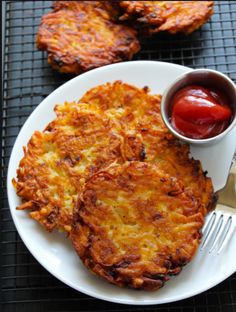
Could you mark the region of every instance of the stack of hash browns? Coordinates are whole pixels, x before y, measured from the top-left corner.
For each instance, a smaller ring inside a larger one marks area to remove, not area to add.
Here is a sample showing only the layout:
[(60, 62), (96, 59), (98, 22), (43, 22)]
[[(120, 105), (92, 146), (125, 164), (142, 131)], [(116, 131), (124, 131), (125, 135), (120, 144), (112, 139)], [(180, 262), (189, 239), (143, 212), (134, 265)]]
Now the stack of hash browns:
[(24, 150), (24, 156), (19, 165), (17, 176), (13, 181), (17, 193), (22, 199), (22, 204), (17, 208), (21, 210), (30, 210), (30, 216), (41, 224), (49, 231), (56, 229), (66, 231), (85, 266), (108, 281), (119, 286), (125, 286), (137, 289), (153, 290), (162, 287), (171, 275), (178, 274), (183, 266), (192, 259), (200, 242), (204, 218), (208, 210), (214, 208), (215, 197), (211, 181), (203, 171), (200, 162), (189, 157), (189, 146), (181, 143), (171, 135), (163, 123), (160, 113), (160, 95), (150, 95), (147, 86), (142, 89), (118, 81), (95, 87), (87, 92), (79, 102), (67, 103), (55, 107), (56, 117), (43, 132), (35, 132)]

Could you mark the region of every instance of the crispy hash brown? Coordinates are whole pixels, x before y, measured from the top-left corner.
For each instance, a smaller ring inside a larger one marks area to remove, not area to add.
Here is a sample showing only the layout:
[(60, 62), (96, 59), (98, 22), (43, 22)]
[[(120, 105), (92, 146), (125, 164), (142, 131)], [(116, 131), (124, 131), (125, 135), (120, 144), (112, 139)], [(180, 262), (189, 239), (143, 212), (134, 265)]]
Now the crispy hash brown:
[(150, 34), (162, 31), (166, 31), (172, 34), (180, 32), (182, 33), (189, 34), (197, 29), (207, 22), (213, 13), (213, 1), (120, 1), (120, 6), (124, 9), (125, 13), (119, 18), (122, 20), (133, 20), (137, 26), (144, 30), (143, 33)]
[(87, 268), (114, 284), (138, 289), (153, 290), (162, 287), (170, 275), (178, 274), (183, 266), (191, 260), (199, 244), (204, 217), (209, 209), (214, 208), (216, 198), (211, 181), (203, 171), (200, 162), (190, 158), (189, 146), (181, 143), (170, 133), (163, 123), (160, 112), (161, 95), (150, 95), (148, 87), (142, 89), (118, 81), (91, 88), (78, 102), (66, 103), (55, 107), (56, 118), (49, 124), (43, 132), (35, 131), (24, 151), (24, 156), (17, 171), (17, 178), (12, 180), (17, 192), (23, 200), (18, 210), (30, 210), (30, 216), (51, 232), (54, 228), (67, 232), (77, 252)]
[(205, 208), (205, 214), (214, 208), (216, 203), (216, 196), (214, 193), (210, 177), (206, 177), (206, 172), (203, 172), (200, 161), (190, 158), (190, 152), (189, 145), (183, 144), (176, 139), (171, 133), (164, 134), (159, 131), (154, 131), (150, 128), (142, 131), (142, 140), (146, 155), (146, 161), (150, 163), (157, 164), (160, 169), (174, 177), (181, 180), (184, 186), (185, 190), (190, 196), (194, 196)]
[(116, 81), (113, 83), (107, 83), (91, 89), (81, 98), (81, 102), (89, 103), (96, 106), (110, 118), (115, 121), (117, 121), (117, 127), (121, 130), (130, 131), (134, 130), (137, 134), (151, 125), (152, 129), (163, 131), (164, 133), (168, 133), (167, 129), (164, 125), (160, 113), (160, 107), (161, 95), (150, 95), (148, 87), (140, 88), (124, 83), (121, 81)]
[(79, 207), (75, 216), (75, 225), (71, 233), (71, 238), (75, 248), (86, 267), (110, 282), (120, 286), (128, 286), (136, 289), (153, 290), (161, 288), (170, 275), (179, 273), (183, 265), (187, 264), (192, 258), (198, 246), (200, 238), (200, 230), (204, 221), (204, 208), (192, 197), (185, 194), (183, 187), (176, 179), (161, 171), (155, 165), (139, 162), (129, 162), (122, 165), (116, 165), (91, 177), (86, 184), (79, 201)]
[(23, 198), (23, 204), (18, 207), (18, 209), (27, 209), (32, 210), (31, 217), (40, 222), (49, 232), (55, 228), (63, 229), (70, 232), (73, 211), (77, 196), (86, 180), (95, 173), (100, 170), (105, 168), (114, 162), (123, 163), (127, 157), (134, 160), (141, 160), (143, 156), (137, 153), (140, 151), (133, 142), (132, 136), (121, 137), (115, 133), (109, 120), (97, 114), (95, 110), (89, 109), (89, 105), (78, 104), (74, 103), (65, 103), (64, 105), (56, 106), (55, 111), (58, 117), (48, 125), (44, 132), (35, 132), (29, 142), (27, 147), (24, 151), (25, 154), (19, 165), (17, 173), (17, 179), (13, 181), (18, 195)]
[(120, 80), (113, 83), (108, 83), (91, 89), (82, 97), (81, 101), (89, 103), (98, 107), (113, 121), (119, 121), (116, 127), (120, 133), (127, 133), (131, 131), (135, 133), (136, 141), (140, 142), (137, 147), (142, 148), (143, 160), (157, 165), (172, 176), (182, 180), (186, 191), (193, 194), (199, 201), (203, 203), (206, 209), (212, 209), (216, 201), (211, 181), (202, 170), (200, 162), (189, 157), (190, 150), (188, 145), (180, 143), (167, 129), (162, 120), (160, 112), (161, 95), (150, 95), (147, 86), (142, 89), (123, 83)]
[(48, 51), (48, 63), (55, 69), (63, 73), (72, 73), (77, 74), (98, 67), (109, 64), (131, 59), (135, 53), (139, 51), (140, 47), (138, 39), (136, 37), (136, 31), (130, 27), (118, 23), (114, 20), (118, 13), (117, 6), (106, 1), (55, 1), (53, 11), (43, 16), (40, 25), (37, 36), (37, 45), (39, 49)]

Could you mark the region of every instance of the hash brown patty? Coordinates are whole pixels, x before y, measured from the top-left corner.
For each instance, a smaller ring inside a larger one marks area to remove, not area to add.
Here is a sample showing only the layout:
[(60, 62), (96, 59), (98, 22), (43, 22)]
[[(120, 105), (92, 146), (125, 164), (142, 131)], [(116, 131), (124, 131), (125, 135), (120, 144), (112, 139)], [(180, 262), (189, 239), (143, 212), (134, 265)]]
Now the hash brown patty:
[(204, 209), (196, 200), (185, 193), (182, 185), (174, 178), (160, 170), (157, 166), (142, 162), (128, 162), (121, 165), (116, 165), (96, 174), (89, 179), (79, 199), (78, 208), (74, 218), (74, 225), (70, 236), (78, 254), (87, 268), (115, 285), (147, 290), (154, 290), (162, 287), (165, 281), (169, 279), (170, 275), (178, 274), (183, 266), (191, 260), (198, 246), (201, 235), (200, 230), (204, 221)]
[(197, 29), (207, 22), (213, 13), (213, 9), (214, 1), (120, 1), (120, 5), (125, 12), (120, 18), (120, 20), (132, 20), (139, 28), (143, 29), (143, 33), (150, 34), (162, 31), (166, 31), (172, 34), (175, 34), (179, 32), (189, 34)]
[(12, 180), (19, 196), (23, 199), (23, 203), (17, 208), (22, 210), (24, 209), (31, 210), (30, 216), (43, 225), (47, 230), (52, 231), (55, 227), (69, 232), (71, 228), (73, 211), (78, 195), (86, 180), (95, 173), (100, 170), (105, 168), (114, 162), (121, 163), (128, 158), (135, 160), (142, 160), (142, 154), (138, 154), (140, 150), (130, 135), (122, 137), (114, 132), (110, 120), (99, 114), (87, 104), (67, 103), (55, 107), (57, 118), (49, 124), (43, 132), (38, 131), (34, 133), (24, 151), (24, 156), (19, 165), (17, 172), (17, 179)]
[(117, 122), (116, 126), (117, 132), (124, 133), (134, 133), (133, 137), (140, 143), (136, 144), (136, 148), (142, 148), (143, 160), (149, 163), (158, 164), (159, 168), (176, 178), (181, 179), (186, 190), (204, 204), (206, 211), (214, 208), (216, 200), (211, 180), (202, 169), (200, 162), (190, 157), (190, 152), (189, 145), (183, 144), (172, 135), (166, 127), (161, 117), (160, 109), (161, 95), (151, 95), (147, 87), (142, 89), (119, 81), (115, 81), (117, 82), (104, 84), (91, 89), (82, 97), (81, 101), (89, 103), (96, 106), (112, 120)]
[(37, 35), (37, 47), (48, 52), (48, 63), (55, 69), (63, 73), (68, 73), (77, 74), (98, 67), (131, 59), (135, 53), (139, 51), (140, 47), (139, 42), (136, 36), (136, 31), (130, 27), (116, 22), (116, 17), (118, 13), (117, 6), (106, 1), (54, 1), (53, 11), (44, 15), (41, 20), (41, 23)]
[(181, 143), (170, 133), (163, 123), (160, 112), (161, 95), (151, 95), (147, 87), (140, 88), (118, 81), (91, 88), (78, 102), (67, 103), (55, 106), (56, 118), (41, 132), (35, 131), (24, 151), (24, 156), (17, 171), (17, 178), (12, 180), (17, 192), (23, 200), (18, 209), (30, 211), (30, 215), (50, 232), (55, 228), (67, 232), (83, 262), (90, 270), (114, 284), (138, 289), (153, 290), (162, 287), (170, 275), (178, 274), (183, 266), (191, 260), (199, 244), (204, 217), (209, 209), (214, 208), (215, 198), (211, 181), (203, 171), (200, 162), (191, 158), (189, 154), (189, 146)]

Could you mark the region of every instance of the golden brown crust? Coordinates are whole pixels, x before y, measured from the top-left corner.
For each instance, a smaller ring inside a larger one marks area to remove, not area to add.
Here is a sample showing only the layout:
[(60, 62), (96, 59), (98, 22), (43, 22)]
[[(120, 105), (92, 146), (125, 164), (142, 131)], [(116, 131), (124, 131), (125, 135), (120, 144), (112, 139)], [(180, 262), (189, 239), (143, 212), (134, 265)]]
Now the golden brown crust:
[(39, 49), (48, 51), (48, 61), (54, 69), (64, 73), (72, 73), (77, 74), (98, 67), (109, 64), (131, 59), (135, 53), (139, 51), (140, 47), (138, 39), (136, 37), (136, 31), (129, 27), (115, 22), (115, 18), (118, 13), (116, 6), (108, 2), (94, 1), (56, 1), (53, 6), (54, 10), (43, 16), (40, 25), (37, 36), (37, 45)]
[(143, 33), (150, 34), (162, 31), (166, 31), (172, 34), (180, 32), (182, 33), (189, 34), (200, 27), (207, 22), (213, 13), (213, 9), (214, 1), (120, 1), (120, 5), (126, 12), (119, 18), (122, 20), (133, 20), (137, 25), (143, 29)]
[(152, 127), (152, 129), (168, 132), (167, 128), (164, 126), (160, 112), (160, 105), (161, 95), (150, 95), (148, 87), (138, 88), (132, 85), (127, 84), (120, 81), (116, 81), (113, 83), (108, 83), (92, 88), (82, 97), (80, 101), (92, 104), (96, 106), (109, 117), (113, 120), (118, 121), (116, 127), (128, 131), (137, 130), (141, 131), (147, 127)]
[(76, 249), (84, 264), (92, 271), (118, 286), (126, 286), (138, 289), (153, 290), (162, 287), (165, 281), (169, 279), (169, 276), (180, 272), (182, 266), (188, 263), (192, 258), (198, 246), (200, 238), (200, 230), (204, 222), (204, 218), (195, 199), (186, 195), (181, 184), (177, 180), (162, 172), (156, 166), (141, 162), (129, 162), (125, 164), (113, 166), (93, 176), (86, 184), (80, 197), (79, 208), (76, 213), (74, 227), (71, 233), (71, 238)]
[(138, 143), (135, 148), (139, 148), (144, 161), (158, 165), (162, 169), (178, 179), (181, 179), (187, 191), (197, 198), (205, 207), (205, 213), (210, 209), (214, 208), (215, 202), (215, 196), (211, 181), (203, 171), (200, 162), (189, 157), (190, 151), (189, 146), (180, 142), (168, 131), (161, 118), (160, 109), (161, 95), (151, 95), (146, 87), (142, 89), (123, 83), (120, 80), (115, 82), (101, 85), (90, 90), (82, 97), (81, 101), (87, 102), (98, 107), (113, 121), (117, 120), (116, 129), (122, 133), (133, 133)]
[(97, 171), (107, 167), (114, 162), (121, 163), (128, 159), (139, 160), (141, 158), (133, 141), (131, 136), (122, 137), (113, 131), (112, 126), (109, 120), (89, 108), (88, 104), (65, 103), (64, 105), (56, 106), (55, 111), (58, 117), (48, 125), (44, 132), (35, 132), (24, 151), (25, 154), (19, 165), (17, 172), (17, 180), (13, 180), (18, 195), (23, 198), (23, 204), (17, 209), (28, 209), (33, 211), (29, 215), (41, 223), (49, 231), (53, 230), (55, 227), (69, 231), (71, 226), (73, 211), (77, 196), (86, 180)]
[(170, 275), (179, 273), (182, 266), (189, 262), (193, 256), (199, 243), (205, 213), (215, 205), (215, 197), (211, 181), (202, 170), (200, 162), (189, 157), (189, 146), (181, 143), (168, 131), (161, 118), (160, 109), (161, 95), (150, 95), (147, 87), (141, 88), (116, 81), (93, 88), (86, 93), (79, 102), (66, 103), (55, 107), (56, 117), (43, 132), (35, 132), (24, 151), (25, 155), (21, 161), (17, 173), (17, 178), (13, 180), (17, 193), (24, 200), (18, 209), (31, 210), (30, 215), (50, 231), (56, 228), (68, 232), (79, 255), (86, 266), (91, 270), (116, 285), (149, 290), (161, 288)]
[(190, 152), (189, 145), (183, 144), (172, 135), (169, 133), (165, 133), (158, 131), (154, 131), (150, 128), (143, 130), (142, 133), (143, 142), (147, 157), (146, 156), (146, 161), (154, 164), (158, 164), (158, 167), (162, 170), (182, 181), (185, 188), (185, 192), (195, 197), (204, 207), (204, 216), (209, 210), (213, 209), (216, 203), (216, 199), (213, 188), (211, 179), (203, 171), (200, 161), (194, 159), (190, 157)]

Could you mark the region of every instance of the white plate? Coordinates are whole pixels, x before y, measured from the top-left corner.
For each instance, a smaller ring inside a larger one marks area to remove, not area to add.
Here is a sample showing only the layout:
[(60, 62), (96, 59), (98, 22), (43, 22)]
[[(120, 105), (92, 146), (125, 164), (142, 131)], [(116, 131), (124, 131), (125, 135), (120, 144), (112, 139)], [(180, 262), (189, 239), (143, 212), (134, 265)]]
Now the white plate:
[[(180, 275), (171, 279), (162, 289), (152, 292), (138, 291), (120, 288), (112, 285), (87, 271), (80, 261), (70, 243), (61, 233), (48, 233), (39, 225), (27, 216), (26, 212), (16, 211), (15, 208), (20, 202), (11, 183), (12, 178), (16, 176), (16, 170), (19, 162), (23, 155), (22, 147), (26, 145), (34, 130), (43, 130), (48, 123), (55, 117), (53, 110), (55, 104), (61, 104), (65, 101), (77, 100), (88, 90), (97, 85), (118, 80), (133, 84), (139, 87), (149, 86), (152, 93), (163, 93), (164, 89), (179, 75), (190, 70), (189, 68), (167, 63), (148, 61), (136, 61), (111, 65), (96, 69), (72, 79), (60, 87), (47, 97), (35, 110), (30, 116), (20, 131), (12, 151), (8, 171), (8, 197), (12, 216), (16, 227), (22, 239), (29, 250), (42, 266), (59, 279), (66, 284), (77, 290), (94, 297), (113, 302), (138, 305), (159, 304), (180, 300), (200, 293), (212, 287), (225, 279), (236, 271), (235, 251), (236, 247), (236, 235), (230, 242), (222, 254), (218, 255), (198, 252), (191, 263), (184, 268)], [(233, 138), (236, 134), (234, 130), (220, 146), (216, 146), (212, 149), (193, 149), (192, 153), (199, 156), (204, 164), (204, 168), (208, 170), (214, 179), (214, 184), (216, 188), (223, 184), (227, 173), (236, 142)]]

